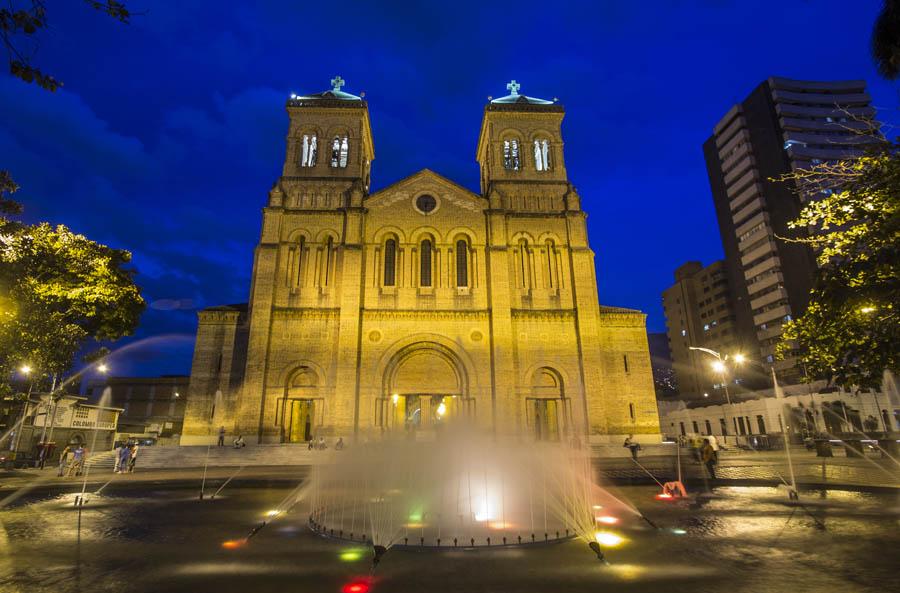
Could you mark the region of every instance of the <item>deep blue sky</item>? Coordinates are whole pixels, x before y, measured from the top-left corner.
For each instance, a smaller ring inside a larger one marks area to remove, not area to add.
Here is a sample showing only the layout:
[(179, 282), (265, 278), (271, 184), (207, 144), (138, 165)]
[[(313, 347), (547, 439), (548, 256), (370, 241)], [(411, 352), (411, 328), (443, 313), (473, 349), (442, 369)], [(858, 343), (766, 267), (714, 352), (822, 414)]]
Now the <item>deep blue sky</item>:
[(646, 310), (650, 331), (664, 331), (660, 294), (671, 282), (673, 269), (690, 258), (709, 262), (723, 255), (700, 147), (719, 118), (769, 75), (811, 79), (865, 78), (883, 121), (897, 122), (897, 87), (877, 78), (867, 51), (878, 0), (770, 0), (749, 2), (724, 0), (603, 0), (581, 3), (539, 1), (426, 3), (352, 2), (140, 2), (127, 3), (139, 14), (125, 27), (75, 2), (50, 2), (50, 29), (42, 38), (36, 63), (65, 82), (65, 88), (52, 95), (0, 73), (0, 168), (10, 169), (22, 188), (17, 197), (27, 205), (27, 219), (60, 222), (99, 241), (131, 250), (145, 297), (153, 304), (142, 320), (139, 337), (182, 334), (186, 337), (159, 339), (114, 364), (116, 374), (188, 373), (197, 307), (247, 301), (253, 248), (259, 232), (261, 206), (281, 167), (287, 122), (284, 106), (288, 94), (324, 91), (333, 74), (343, 75), (350, 93), (366, 92), (376, 142), (372, 189), (378, 189), (427, 166), (476, 191), (479, 173), (473, 155), (486, 96), (503, 96), (508, 79), (520, 80), (523, 94), (560, 99), (567, 109), (564, 132), (567, 168), (588, 212), (602, 303)]

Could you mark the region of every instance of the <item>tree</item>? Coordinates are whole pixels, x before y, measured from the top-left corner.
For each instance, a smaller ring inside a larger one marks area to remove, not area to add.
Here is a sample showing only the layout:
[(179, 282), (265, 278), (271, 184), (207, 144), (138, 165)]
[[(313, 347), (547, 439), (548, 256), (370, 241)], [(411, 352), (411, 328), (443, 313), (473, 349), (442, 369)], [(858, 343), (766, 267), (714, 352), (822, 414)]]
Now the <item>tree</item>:
[(900, 0), (884, 0), (882, 9), (874, 24), (871, 40), (872, 54), (879, 72), (885, 78), (893, 80), (900, 76)]
[[(10, 73), (28, 83), (35, 83), (46, 90), (55, 91), (63, 84), (58, 79), (34, 66), (32, 62), (37, 46), (37, 35), (48, 26), (47, 11), (43, 0), (31, 0), (16, 6), (10, 1), (7, 8), (0, 8), (0, 39), (7, 51)], [(87, 5), (125, 24), (129, 23), (131, 15), (124, 3), (116, 0), (83, 0)]]
[[(146, 304), (132, 278), (135, 272), (126, 266), (132, 257), (129, 252), (101, 245), (61, 225), (53, 226), (47, 223), (26, 225), (0, 214), (0, 374), (7, 378), (19, 364), (26, 363), (44, 373), (62, 373), (71, 367), (79, 351), (92, 341), (114, 340), (132, 333)], [(16, 186), (8, 176), (1, 200), (6, 204), (16, 204), (6, 196)]]
[(885, 142), (863, 157), (844, 161), (823, 163), (787, 176), (795, 181), (800, 193), (820, 198), (807, 202), (798, 219), (789, 224), (790, 228), (806, 230), (805, 237), (793, 240), (808, 244), (817, 254), (818, 269), (808, 308), (800, 318), (787, 323), (778, 350), (783, 357), (796, 345), (808, 377), (824, 379), (844, 387), (879, 388), (885, 369), (897, 374), (900, 349), (900, 324), (897, 317), (900, 304), (900, 145)]

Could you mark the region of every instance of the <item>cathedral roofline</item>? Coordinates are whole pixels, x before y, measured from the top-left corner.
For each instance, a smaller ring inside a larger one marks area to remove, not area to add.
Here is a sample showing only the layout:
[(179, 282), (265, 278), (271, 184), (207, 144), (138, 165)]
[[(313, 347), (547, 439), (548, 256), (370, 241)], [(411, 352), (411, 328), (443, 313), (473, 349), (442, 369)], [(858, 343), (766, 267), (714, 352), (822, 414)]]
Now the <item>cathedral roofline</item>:
[(439, 181), (449, 185), (456, 189), (477, 199), (483, 199), (481, 195), (474, 192), (454, 181), (428, 168), (424, 168), (418, 171), (398, 180), (379, 190), (369, 195), (365, 200), (370, 200), (394, 189), (403, 184), (412, 180), (417, 177), (425, 175), (435, 178)]
[(248, 303), (237, 303), (239, 304), (220, 305), (208, 307), (200, 310), (202, 311), (223, 311), (248, 312)]

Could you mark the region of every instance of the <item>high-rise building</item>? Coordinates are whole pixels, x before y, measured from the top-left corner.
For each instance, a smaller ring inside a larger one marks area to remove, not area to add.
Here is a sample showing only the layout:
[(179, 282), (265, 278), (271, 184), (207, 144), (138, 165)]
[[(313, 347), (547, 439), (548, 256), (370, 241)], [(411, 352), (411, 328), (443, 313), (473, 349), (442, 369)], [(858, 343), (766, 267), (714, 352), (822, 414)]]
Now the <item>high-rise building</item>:
[(787, 224), (797, 218), (805, 202), (818, 196), (799, 193), (794, 182), (778, 180), (785, 175), (824, 162), (862, 155), (866, 145), (878, 139), (878, 130), (864, 80), (817, 82), (770, 78), (758, 86), (743, 102), (732, 107), (715, 127), (703, 148), (725, 254), (726, 269), (734, 293), (735, 329), (741, 341), (755, 343), (759, 362), (771, 364), (787, 378), (800, 378), (795, 356), (778, 362), (774, 350), (781, 337), (783, 324), (806, 310), (816, 265), (813, 252), (804, 245), (781, 240), (796, 235)]
[[(712, 370), (711, 364), (714, 360), (709, 354), (689, 349), (693, 347), (703, 347), (727, 355), (742, 353), (743, 347), (735, 330), (735, 312), (724, 261), (719, 260), (704, 268), (699, 261), (691, 261), (684, 264), (675, 271), (675, 283), (663, 292), (663, 305), (666, 318), (668, 341), (680, 397), (691, 397), (700, 396), (704, 393), (719, 395), (719, 390), (723, 389), (721, 376)], [(730, 373), (727, 380), (731, 382), (742, 378)]]

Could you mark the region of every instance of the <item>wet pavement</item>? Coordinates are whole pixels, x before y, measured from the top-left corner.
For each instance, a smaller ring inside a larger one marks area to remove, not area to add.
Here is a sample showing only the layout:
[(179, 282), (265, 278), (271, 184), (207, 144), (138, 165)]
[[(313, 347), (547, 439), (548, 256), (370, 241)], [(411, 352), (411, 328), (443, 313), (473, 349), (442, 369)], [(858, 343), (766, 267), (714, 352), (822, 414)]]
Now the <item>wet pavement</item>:
[(338, 592), (359, 578), (377, 592), (422, 591), (512, 592), (643, 591), (766, 592), (839, 591), (843, 593), (894, 590), (900, 558), (900, 501), (895, 493), (865, 493), (835, 490), (803, 492), (803, 507), (788, 505), (785, 490), (768, 487), (721, 487), (700, 503), (655, 501), (657, 489), (648, 487), (612, 487), (613, 493), (642, 510), (659, 528), (655, 530), (638, 517), (620, 516), (618, 523), (601, 528), (623, 538), (621, 545), (605, 549), (610, 565), (601, 564), (583, 542), (575, 540), (531, 547), (466, 550), (390, 550), (369, 582), (370, 552), (363, 546), (318, 537), (306, 527), (306, 509), (301, 505), (275, 518), (245, 545), (223, 543), (240, 541), (290, 494), (297, 482), (234, 481), (214, 500), (198, 501), (198, 489), (164, 481), (114, 482), (98, 497), (92, 497), (79, 514), (72, 501), (76, 485), (32, 492), (1, 511), (0, 591), (14, 591), (217, 592)]

